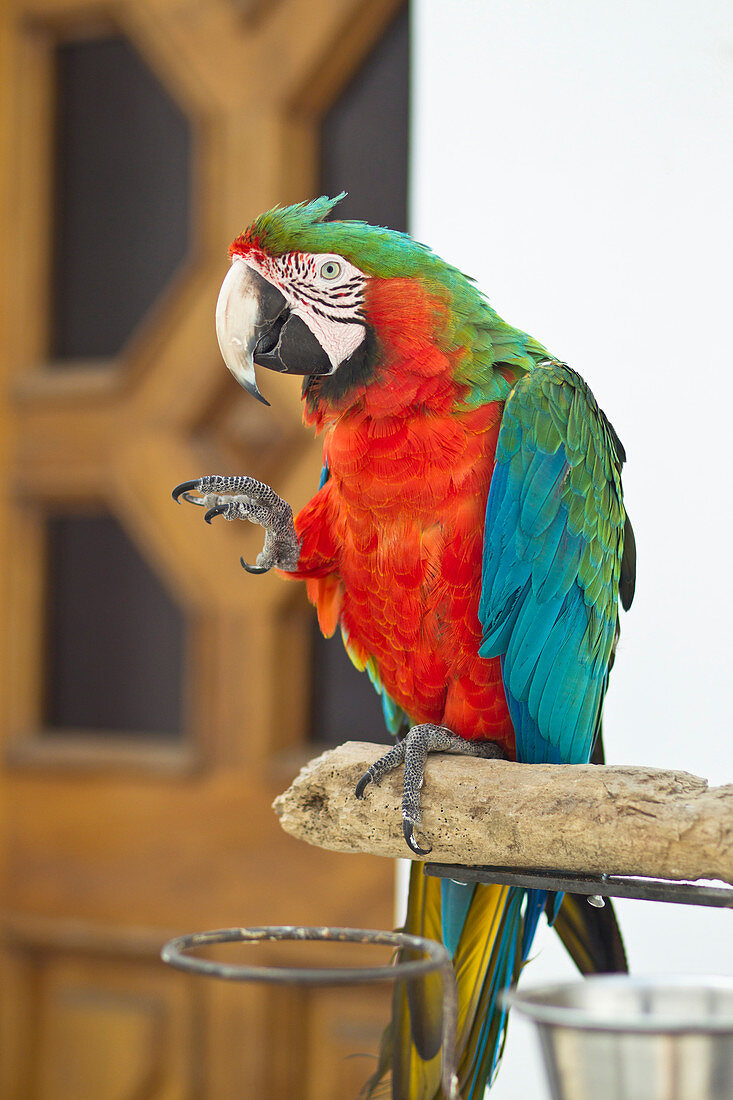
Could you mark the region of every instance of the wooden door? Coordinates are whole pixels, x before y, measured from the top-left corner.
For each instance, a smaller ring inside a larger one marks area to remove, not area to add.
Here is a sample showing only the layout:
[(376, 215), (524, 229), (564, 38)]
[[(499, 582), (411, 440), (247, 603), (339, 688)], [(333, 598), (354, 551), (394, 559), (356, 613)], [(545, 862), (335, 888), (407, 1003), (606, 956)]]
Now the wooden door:
[[(221, 364), (213, 331), (213, 310), (230, 240), (253, 215), (274, 204), (309, 197), (343, 170), (331, 141), (346, 119), (334, 107), (379, 53), (404, 70), (406, 19), (397, 0), (10, 0), (0, 14), (3, 347), (0, 398), (0, 600), (2, 927), (0, 1094), (13, 1100), (271, 1097), (341, 1098), (355, 1094), (374, 1063), (346, 1056), (376, 1050), (389, 991), (295, 991), (205, 982), (165, 968), (157, 956), (169, 935), (236, 924), (323, 923), (391, 927), (392, 867), (379, 859), (339, 856), (307, 848), (281, 833), (270, 805), (315, 747), (328, 715), (312, 720), (313, 619), (298, 585), (242, 575), (238, 558), (256, 556), (261, 535), (243, 525), (208, 526), (169, 500), (172, 485), (205, 472), (248, 472), (271, 482), (297, 508), (310, 497), (318, 476), (318, 447), (300, 426), (299, 387), (274, 374), (267, 382), (273, 410), (265, 412), (236, 388)], [(262, 947), (258, 959), (285, 960), (288, 950)]]

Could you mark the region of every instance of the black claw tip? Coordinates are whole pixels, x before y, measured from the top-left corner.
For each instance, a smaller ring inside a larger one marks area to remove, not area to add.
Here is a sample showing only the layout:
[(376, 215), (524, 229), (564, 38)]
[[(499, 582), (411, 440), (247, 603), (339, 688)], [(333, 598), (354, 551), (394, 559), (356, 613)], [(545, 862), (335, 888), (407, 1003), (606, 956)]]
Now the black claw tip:
[(414, 836), (414, 823), (404, 819), (403, 822), (403, 835), (410, 849), (417, 855), (426, 856), (432, 851), (432, 847), (425, 849), (421, 848), (417, 843)]
[(365, 788), (371, 780), (371, 777), (367, 771), (358, 782), (355, 789), (355, 797), (363, 800)]
[(193, 490), (197, 490), (200, 485), (200, 479), (187, 481), (176, 486), (172, 492), (172, 499), (177, 502), (180, 502), (179, 498), (185, 493)]
[(271, 567), (267, 566), (254, 566), (244, 561), (243, 557), (240, 557), (240, 562), (243, 568), (248, 572), (252, 574), (262, 574), (268, 572)]
[(210, 509), (205, 513), (204, 518), (209, 525), (215, 517), (223, 514), (227, 511), (228, 505), (220, 505)]

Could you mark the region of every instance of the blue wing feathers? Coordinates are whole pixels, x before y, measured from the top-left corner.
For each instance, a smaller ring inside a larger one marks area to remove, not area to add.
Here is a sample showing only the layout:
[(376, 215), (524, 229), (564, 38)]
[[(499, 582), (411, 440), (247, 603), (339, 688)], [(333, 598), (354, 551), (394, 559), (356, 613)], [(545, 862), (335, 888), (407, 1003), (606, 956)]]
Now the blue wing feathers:
[(510, 669), (509, 688), (517, 698), (526, 698), (530, 678), (536, 667), (543, 649), (556, 621), (562, 601), (557, 597), (539, 604), (529, 593), (517, 616), (511, 638), (507, 649), (506, 660)]
[(505, 406), (486, 514), (480, 615), (483, 631), (482, 657), (501, 656), (505, 691), (515, 729), (518, 760), (582, 762), (590, 756), (604, 691), (617, 614), (617, 596), (620, 562), (609, 566), (609, 558), (621, 555), (625, 517), (620, 494), (620, 463), (608, 425), (583, 381), (565, 366), (549, 362), (520, 379)]
[(522, 488), (522, 498), (520, 524), (523, 532), (535, 540), (546, 531), (557, 514), (562, 483), (567, 475), (567, 462), (564, 449), (561, 445), (553, 455), (548, 455), (541, 452), (536, 452), (527, 476), (527, 482)]
[[(536, 598), (540, 601), (550, 598), (557, 593), (558, 587), (556, 579), (558, 570), (553, 566), (560, 551), (561, 541), (567, 544), (566, 515), (565, 510), (559, 508), (550, 526), (546, 531), (541, 545), (535, 553), (532, 575), (532, 586)], [(568, 556), (564, 545), (562, 552), (563, 556)]]
[(386, 726), (391, 733), (396, 736), (407, 720), (406, 714), (387, 694), (381, 685), (375, 685), (376, 689), (381, 696), (382, 711)]

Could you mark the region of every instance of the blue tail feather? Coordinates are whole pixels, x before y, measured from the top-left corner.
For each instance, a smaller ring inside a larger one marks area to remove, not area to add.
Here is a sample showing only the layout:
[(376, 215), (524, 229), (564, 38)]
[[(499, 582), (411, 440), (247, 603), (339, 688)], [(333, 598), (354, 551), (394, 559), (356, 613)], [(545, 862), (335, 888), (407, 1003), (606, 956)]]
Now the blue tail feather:
[(441, 883), (442, 899), (442, 934), (444, 944), (453, 957), (455, 954), (465, 922), (475, 891), (475, 884), (465, 884), (443, 879)]
[(527, 903), (525, 913), (522, 946), (522, 963), (527, 962), (540, 917), (544, 909), (548, 893), (544, 890), (527, 890)]

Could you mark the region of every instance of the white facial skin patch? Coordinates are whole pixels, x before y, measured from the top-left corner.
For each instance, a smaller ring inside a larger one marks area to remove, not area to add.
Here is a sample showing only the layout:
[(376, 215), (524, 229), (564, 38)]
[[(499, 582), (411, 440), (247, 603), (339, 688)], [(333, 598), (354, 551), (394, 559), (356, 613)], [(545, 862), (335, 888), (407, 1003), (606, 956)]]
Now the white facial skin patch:
[(279, 257), (234, 257), (242, 260), (275, 286), (283, 294), (292, 312), (304, 322), (318, 341), (332, 364), (332, 374), (354, 352), (365, 339), (365, 327), (363, 321), (363, 292), (368, 276), (338, 254), (315, 254), (289, 253)]

